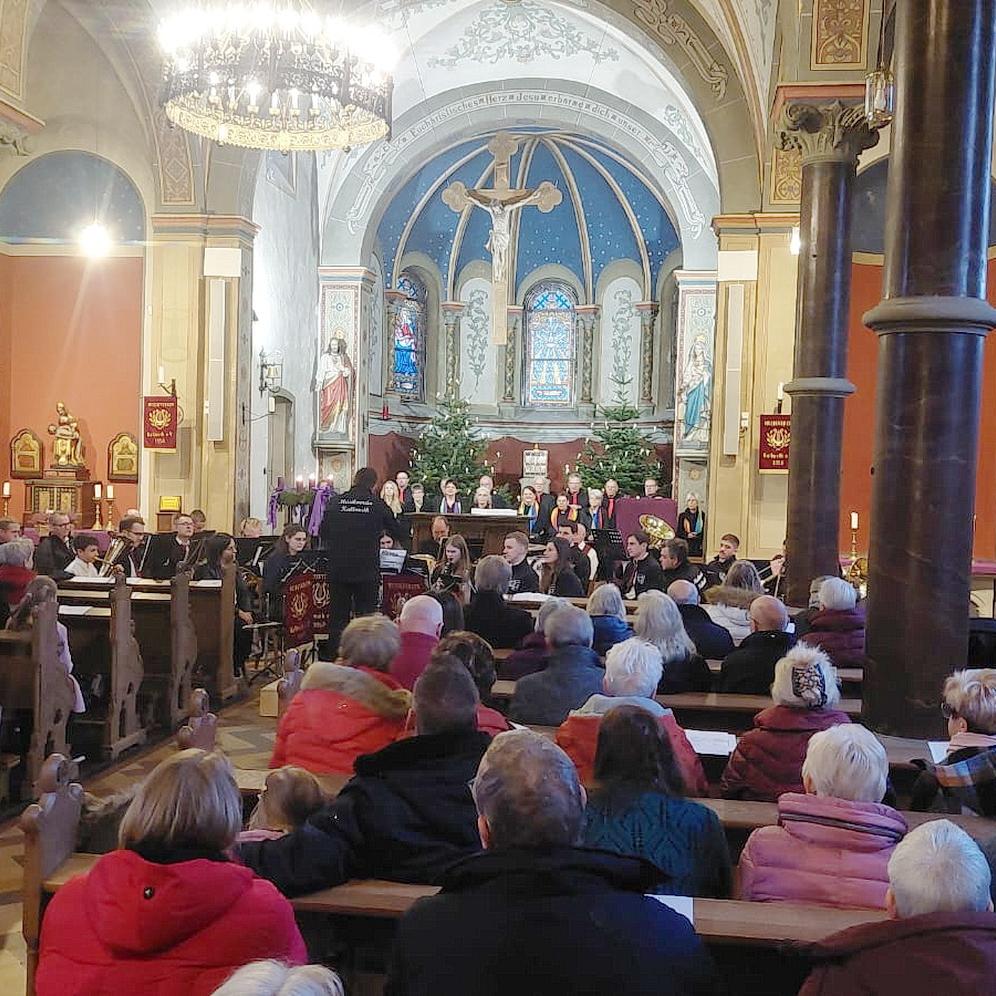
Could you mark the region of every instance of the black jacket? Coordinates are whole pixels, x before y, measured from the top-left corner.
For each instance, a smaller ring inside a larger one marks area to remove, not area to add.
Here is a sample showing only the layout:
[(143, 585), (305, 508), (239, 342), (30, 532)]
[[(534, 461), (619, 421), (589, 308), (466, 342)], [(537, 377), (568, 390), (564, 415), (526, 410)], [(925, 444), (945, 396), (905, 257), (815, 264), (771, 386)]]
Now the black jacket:
[(377, 878), (431, 884), (438, 882), (445, 868), (458, 859), (480, 850), (476, 811), (468, 786), (490, 741), (489, 736), (476, 730), (411, 737), (394, 743), (378, 752), (356, 758), (354, 776), (336, 798), (297, 830), (277, 840), (240, 844), (242, 861), (262, 877), (269, 879), (288, 897), (340, 884), (353, 878)]
[(648, 590), (657, 590), (664, 591), (666, 587), (663, 582), (663, 571), (659, 562), (653, 555), (649, 554), (641, 561), (628, 561), (623, 570), (621, 587), (624, 598), (632, 588), (637, 596)]
[(695, 585), (701, 592), (707, 585), (706, 575), (694, 564), (687, 562), (674, 568), (668, 569), (662, 569), (662, 577), (661, 590), (665, 592), (675, 580), (685, 580)]
[(775, 663), (795, 644), (795, 635), (778, 631), (762, 631), (752, 633), (742, 641), (739, 647), (727, 656), (722, 665), (719, 691), (726, 693), (768, 695), (774, 678)]
[(526, 559), (517, 565), (511, 566), (512, 577), (509, 587), (509, 594), (534, 593), (539, 592), (539, 580), (537, 575)]
[(76, 557), (68, 545), (56, 536), (50, 535), (42, 538), (39, 542), (35, 551), (34, 558), (35, 569), (38, 574), (48, 576), (58, 581), (66, 579), (71, 576), (65, 572), (65, 567)]
[(496, 649), (513, 649), (518, 647), (524, 637), (534, 630), (534, 619), (528, 611), (508, 604), (499, 593), (492, 591), (478, 591), (464, 610), (465, 628), (480, 636)]
[(400, 921), (384, 996), (551, 996), (557, 994), (576, 996), (701, 996), (719, 991), (709, 957), (689, 921), (644, 893), (651, 891), (664, 874), (643, 859), (578, 848), (565, 847), (548, 849), (493, 851), (466, 858), (447, 872), (440, 895), (418, 901)]
[(376, 581), (380, 576), (379, 561), (380, 538), (385, 529), (398, 543), (403, 540), (403, 531), (394, 514), (384, 501), (368, 490), (353, 488), (343, 494), (334, 496), (329, 500), (320, 529), (320, 535), (327, 553), (329, 577), (333, 581), (345, 583)]
[(698, 654), (692, 654), (687, 657), (664, 663), (662, 677), (658, 685), (658, 693), (665, 695), (681, 694), (689, 692), (709, 692), (712, 688), (712, 674), (705, 660)]
[(712, 621), (707, 612), (700, 605), (679, 604), (678, 608), (686, 631), (702, 657), (708, 660), (721, 660), (734, 650), (735, 646), (728, 630)]

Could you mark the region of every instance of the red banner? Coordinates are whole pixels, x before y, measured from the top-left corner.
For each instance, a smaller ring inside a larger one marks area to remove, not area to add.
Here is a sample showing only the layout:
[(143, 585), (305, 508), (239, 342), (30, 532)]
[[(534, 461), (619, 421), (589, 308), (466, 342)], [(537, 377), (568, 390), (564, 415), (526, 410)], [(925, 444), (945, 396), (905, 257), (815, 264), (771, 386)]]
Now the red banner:
[(780, 414), (761, 414), (760, 419), (760, 427), (758, 469), (763, 472), (779, 472), (788, 471), (791, 433), (791, 416)]
[(146, 449), (168, 452), (176, 451), (178, 420), (178, 405), (176, 396), (167, 396), (144, 397), (143, 434), (143, 444)]
[(382, 575), (382, 589), (381, 612), (392, 619), (397, 619), (405, 603), (411, 598), (426, 592), (426, 581), (418, 575), (410, 574), (400, 574), (398, 575)]
[(327, 576), (317, 572), (310, 575), (313, 579), (312, 594), (313, 607), (312, 628), (315, 635), (328, 634), (329, 616), (329, 594)]
[(299, 573), (284, 585), (284, 615), (285, 645), (289, 648), (297, 647), (312, 642), (314, 631), (313, 575), (309, 573)]

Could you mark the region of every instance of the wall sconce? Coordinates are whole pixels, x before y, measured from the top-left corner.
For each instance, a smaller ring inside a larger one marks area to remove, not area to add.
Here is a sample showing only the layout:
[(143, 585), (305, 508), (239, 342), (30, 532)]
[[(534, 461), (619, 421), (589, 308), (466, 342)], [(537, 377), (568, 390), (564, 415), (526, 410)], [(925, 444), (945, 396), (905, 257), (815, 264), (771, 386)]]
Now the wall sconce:
[(885, 68), (880, 67), (867, 75), (865, 81), (865, 115), (870, 128), (881, 128), (891, 123), (893, 119), (895, 106), (895, 84), (892, 72)]
[(266, 390), (274, 391), (279, 390), (282, 385), (282, 354), (275, 352), (268, 354), (261, 349), (259, 357), (260, 376), (259, 385), (259, 390), (262, 395)]

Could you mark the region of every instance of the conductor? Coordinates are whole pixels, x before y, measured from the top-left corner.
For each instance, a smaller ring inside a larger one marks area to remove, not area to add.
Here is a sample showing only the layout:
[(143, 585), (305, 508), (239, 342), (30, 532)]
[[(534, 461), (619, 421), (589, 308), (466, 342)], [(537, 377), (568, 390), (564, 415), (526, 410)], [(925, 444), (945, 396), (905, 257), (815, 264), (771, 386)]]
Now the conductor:
[(398, 541), (402, 541), (402, 530), (394, 514), (384, 501), (374, 493), (378, 476), (372, 468), (364, 467), (356, 472), (350, 489), (342, 494), (333, 496), (328, 502), (320, 529), (320, 535), (327, 553), (329, 592), (329, 641), (331, 654), (336, 654), (342, 630), (348, 625), (351, 615), (361, 616), (377, 611), (380, 574), (379, 561), (380, 539), (384, 531)]

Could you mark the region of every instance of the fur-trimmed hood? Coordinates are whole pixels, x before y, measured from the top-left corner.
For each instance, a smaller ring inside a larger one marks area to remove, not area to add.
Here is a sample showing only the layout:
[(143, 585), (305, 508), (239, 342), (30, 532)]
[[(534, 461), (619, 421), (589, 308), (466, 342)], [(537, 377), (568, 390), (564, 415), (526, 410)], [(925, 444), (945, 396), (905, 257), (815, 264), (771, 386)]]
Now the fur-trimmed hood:
[(755, 599), (760, 597), (760, 593), (736, 587), (722, 585), (708, 589), (705, 593), (705, 601), (712, 605), (725, 605), (747, 610)]
[(388, 719), (404, 719), (410, 709), (412, 700), (411, 692), (399, 685), (389, 674), (360, 666), (355, 667), (319, 661), (309, 667), (302, 681), (301, 693), (311, 690), (334, 691), (354, 700), (373, 712)]

